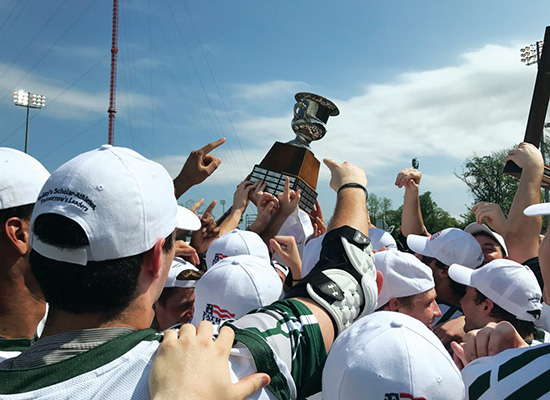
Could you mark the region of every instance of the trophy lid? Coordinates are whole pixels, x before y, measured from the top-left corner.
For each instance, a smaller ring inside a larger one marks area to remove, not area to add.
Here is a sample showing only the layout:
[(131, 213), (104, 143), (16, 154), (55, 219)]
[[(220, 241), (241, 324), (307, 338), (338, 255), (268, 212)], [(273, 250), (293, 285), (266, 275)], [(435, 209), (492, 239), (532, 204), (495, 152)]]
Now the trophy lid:
[(327, 123), (329, 116), (335, 116), (339, 115), (339, 110), (335, 104), (329, 100), (321, 96), (315, 94), (304, 92), (300, 92), (295, 95), (296, 101), (300, 102), (306, 99), (311, 101), (317, 104), (317, 108), (315, 111), (315, 117), (322, 121), (323, 123)]

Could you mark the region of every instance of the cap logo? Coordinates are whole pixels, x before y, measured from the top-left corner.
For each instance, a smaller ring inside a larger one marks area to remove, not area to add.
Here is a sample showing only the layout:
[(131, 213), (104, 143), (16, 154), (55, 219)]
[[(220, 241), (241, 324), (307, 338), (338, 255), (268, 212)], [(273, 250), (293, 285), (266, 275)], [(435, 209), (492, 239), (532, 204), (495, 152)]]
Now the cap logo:
[(429, 241), (436, 239), (439, 235), (440, 237), (441, 231), (440, 231), (438, 232), (437, 232), (430, 236)]
[(229, 311), (221, 308), (217, 305), (207, 303), (206, 309), (203, 313), (203, 317), (202, 319), (210, 322), (214, 324), (214, 325), (219, 324), (224, 320), (234, 318), (235, 314), (230, 313)]
[(386, 393), (384, 399), (385, 400), (399, 400), (403, 399), (420, 400), (428, 400), (424, 397), (414, 397), (413, 395), (406, 393)]
[(41, 193), (37, 200), (42, 204), (53, 201), (58, 202), (73, 204), (81, 209), (86, 212), (90, 209), (95, 210), (96, 206), (94, 202), (86, 195), (79, 192), (74, 192), (73, 190), (60, 188), (53, 188)]
[(228, 257), (229, 256), (222, 254), (224, 253), (215, 253), (214, 259), (213, 260), (213, 264), (215, 264), (223, 259)]

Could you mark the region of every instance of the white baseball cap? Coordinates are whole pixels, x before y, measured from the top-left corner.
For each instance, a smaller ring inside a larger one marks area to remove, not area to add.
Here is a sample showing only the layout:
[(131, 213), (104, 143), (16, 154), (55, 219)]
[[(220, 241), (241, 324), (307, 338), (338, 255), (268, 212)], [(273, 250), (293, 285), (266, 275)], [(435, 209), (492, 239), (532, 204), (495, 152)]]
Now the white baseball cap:
[[(200, 221), (194, 213), (177, 205), (172, 180), (166, 170), (159, 164), (145, 158), (136, 152), (127, 148), (104, 145), (98, 149), (81, 154), (59, 167), (46, 182), (37, 200), (31, 220), (31, 243), (33, 249), (47, 258), (70, 263), (85, 265), (90, 261), (111, 260), (136, 255), (151, 249), (157, 240), (165, 238), (176, 228), (191, 230), (200, 229)], [(89, 245), (75, 249), (64, 249), (44, 243), (32, 233), (32, 228), (37, 217), (49, 213), (61, 215), (77, 222), (87, 235)]]
[(480, 224), (473, 222), (465, 227), (464, 231), (471, 234), (475, 237), (475, 234), (480, 233), (484, 233), (488, 235), (498, 242), (503, 249), (506, 255), (508, 252), (505, 242), (504, 238), (499, 234), (491, 230), (488, 226), (484, 224)]
[(541, 204), (536, 204), (528, 206), (524, 211), (524, 214), (527, 216), (549, 215), (550, 215), (550, 203), (539, 203)]
[(2, 210), (35, 203), (42, 187), (50, 175), (41, 163), (31, 156), (18, 150), (10, 148), (0, 147), (0, 210)]
[(375, 253), (374, 258), (376, 269), (381, 272), (384, 278), (384, 282), (378, 297), (377, 309), (388, 303), (390, 299), (410, 296), (423, 293), (434, 288), (435, 284), (431, 268), (426, 265), (413, 255), (396, 250), (392, 249)]
[(356, 321), (335, 340), (329, 353), (323, 370), (322, 383), (324, 400), (365, 400), (398, 399), (463, 400), (465, 395), (461, 374), (441, 342), (423, 323), (405, 314), (386, 311), (380, 311), (367, 316)]
[(197, 283), (195, 287), (195, 309), (192, 324), (196, 326), (201, 320), (208, 320), (214, 324), (218, 324), (225, 319), (239, 318), (247, 313), (260, 307), (268, 305), (280, 299), (283, 294), (283, 288), (281, 280), (270, 263), (260, 258), (250, 255), (240, 255), (223, 259), (207, 270)]
[(378, 251), (384, 248), (389, 249), (397, 249), (397, 245), (395, 240), (392, 235), (382, 229), (376, 228), (369, 228), (368, 238), (370, 238), (372, 246), (374, 250)]
[(520, 320), (535, 322), (540, 318), (542, 307), (542, 294), (541, 289), (533, 272), (528, 267), (508, 259), (498, 259), (490, 262), (480, 268), (475, 270), (456, 264), (451, 265), (448, 272), (451, 279), (461, 284), (473, 287), (503, 309), (515, 316)]
[[(297, 207), (297, 208), (285, 221), (276, 235), (289, 236), (294, 236), (300, 256), (302, 256), (305, 245), (308, 239), (313, 235), (314, 231), (309, 215)], [(277, 255), (274, 256), (278, 259)]]
[(268, 248), (259, 235), (254, 232), (235, 229), (218, 238), (211, 243), (206, 253), (206, 260), (207, 268), (210, 268), (218, 262), (225, 258), (241, 255), (252, 255), (261, 258), (269, 263), (271, 261)]
[(197, 280), (181, 280), (177, 279), (178, 275), (182, 272), (186, 270), (191, 270), (196, 272), (200, 272), (195, 266), (190, 263), (179, 257), (175, 257), (172, 262), (171, 267), (168, 274), (167, 280), (164, 286), (166, 288), (194, 288), (196, 284)]
[(447, 228), (428, 237), (417, 235), (411, 235), (407, 236), (407, 244), (410, 249), (415, 252), (425, 256), (434, 258), (448, 266), (454, 263), (463, 265), (473, 269), (481, 264), (484, 258), (481, 247), (475, 238), (471, 234), (456, 228)]

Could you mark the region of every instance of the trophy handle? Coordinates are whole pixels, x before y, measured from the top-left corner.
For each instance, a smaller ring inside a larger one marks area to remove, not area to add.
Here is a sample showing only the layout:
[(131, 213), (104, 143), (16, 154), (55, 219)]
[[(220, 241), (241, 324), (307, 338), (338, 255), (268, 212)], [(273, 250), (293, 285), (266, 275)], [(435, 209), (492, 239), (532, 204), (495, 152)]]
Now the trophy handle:
[[(294, 108), (294, 117), (302, 119), (308, 122), (311, 122), (307, 114), (307, 107), (304, 103), (299, 101), (300, 102), (295, 103)], [(302, 111), (300, 113), (299, 109), (300, 110)]]

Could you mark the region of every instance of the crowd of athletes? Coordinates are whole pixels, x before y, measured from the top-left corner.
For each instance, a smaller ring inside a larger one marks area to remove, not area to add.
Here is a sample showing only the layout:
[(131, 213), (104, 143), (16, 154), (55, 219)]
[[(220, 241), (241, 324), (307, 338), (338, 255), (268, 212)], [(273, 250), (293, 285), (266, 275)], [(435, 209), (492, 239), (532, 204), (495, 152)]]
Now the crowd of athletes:
[[(463, 230), (451, 227), (438, 232), (427, 232), (420, 207), (421, 172), (407, 167), (396, 174), (395, 187), (404, 193), (401, 226), (393, 235), (371, 225), (367, 211), (368, 179), (359, 165), (325, 159), (337, 203), (329, 222), (324, 220), (321, 197), (309, 215), (299, 208), (301, 192), (292, 190), (287, 179), (283, 193), (268, 194), (265, 182), (244, 180), (236, 187), (231, 208), (216, 220), (212, 215), (216, 202), (184, 209), (175, 202), (189, 189), (204, 182), (222, 163), (215, 155), (224, 138), (191, 153), (178, 176), (172, 181), (163, 167), (128, 149), (104, 146), (71, 159), (51, 174), (34, 158), (15, 149), (0, 149), (0, 399), (105, 398), (154, 399), (433, 399), (550, 399), (550, 294), (544, 283), (550, 279), (550, 238), (542, 232), (543, 216), (550, 215), (550, 203), (540, 203), (544, 163), (538, 148), (522, 142), (503, 161), (514, 161), (523, 171), (508, 216), (498, 204), (482, 202), (471, 208), (476, 221)], [(242, 218), (252, 202), (258, 217), (244, 228)]]

